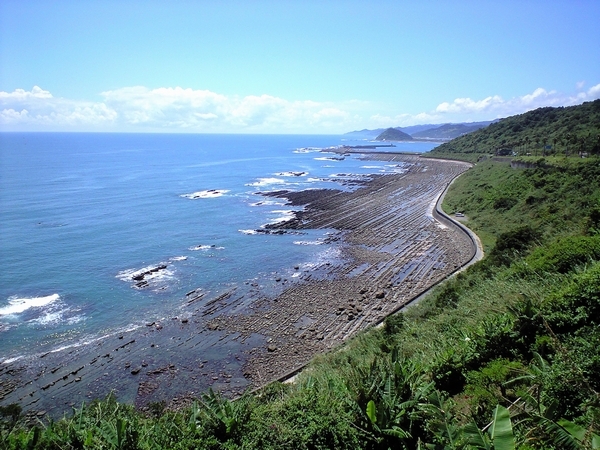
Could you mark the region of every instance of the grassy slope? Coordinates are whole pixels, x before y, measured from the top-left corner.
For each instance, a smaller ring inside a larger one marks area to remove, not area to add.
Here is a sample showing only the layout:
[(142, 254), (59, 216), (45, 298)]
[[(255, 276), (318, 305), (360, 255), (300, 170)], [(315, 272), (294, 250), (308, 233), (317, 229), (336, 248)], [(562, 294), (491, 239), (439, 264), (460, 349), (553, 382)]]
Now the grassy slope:
[(600, 99), (577, 106), (555, 108), (549, 107), (541, 108), (519, 115), (506, 118), (485, 128), (455, 139), (436, 148), (432, 153), (442, 155), (457, 153), (474, 153), (478, 154), (492, 153), (501, 148), (509, 148), (522, 155), (527, 154), (542, 156), (542, 147), (548, 145), (552, 147), (548, 152), (552, 154), (576, 153), (580, 151), (597, 154), (600, 150)]

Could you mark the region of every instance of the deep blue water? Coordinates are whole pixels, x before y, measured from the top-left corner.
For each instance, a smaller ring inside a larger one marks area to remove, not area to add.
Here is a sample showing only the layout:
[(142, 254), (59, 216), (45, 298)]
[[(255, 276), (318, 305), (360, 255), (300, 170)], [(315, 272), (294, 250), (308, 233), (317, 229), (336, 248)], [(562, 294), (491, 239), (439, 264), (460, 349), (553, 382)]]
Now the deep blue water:
[[(327, 230), (313, 231), (301, 236), (253, 234), (262, 225), (280, 220), (292, 209), (280, 200), (255, 194), (261, 191), (343, 187), (333, 179), (402, 170), (392, 165), (349, 157), (341, 161), (329, 159), (337, 155), (313, 150), (343, 144), (365, 144), (344, 140), (343, 136), (41, 133), (1, 133), (0, 142), (0, 360), (74, 344), (112, 330), (128, 328), (176, 311), (189, 291), (198, 287), (211, 293), (299, 265), (308, 267), (321, 259), (333, 257), (334, 248), (322, 242)], [(132, 275), (162, 264), (168, 267), (144, 278), (149, 284), (141, 290), (135, 287)], [(436, 143), (404, 143), (393, 150), (423, 152), (434, 148)]]

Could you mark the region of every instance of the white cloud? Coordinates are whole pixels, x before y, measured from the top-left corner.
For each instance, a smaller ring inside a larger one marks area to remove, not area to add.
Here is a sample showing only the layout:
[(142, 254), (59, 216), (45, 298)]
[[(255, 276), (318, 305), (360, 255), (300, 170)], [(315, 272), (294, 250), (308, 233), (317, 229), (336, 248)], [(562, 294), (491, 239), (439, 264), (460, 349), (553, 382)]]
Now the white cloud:
[(180, 87), (170, 88), (149, 89), (144, 87), (131, 87), (102, 93), (106, 104), (118, 111), (126, 124), (156, 129), (174, 127), (211, 132), (243, 131), (250, 132), (308, 132), (311, 128), (320, 132), (333, 129), (341, 130), (349, 116), (348, 112), (334, 105), (312, 101), (291, 101), (268, 95), (251, 95), (243, 97), (226, 96), (205, 90), (184, 89)]
[(451, 103), (445, 102), (438, 105), (435, 111), (438, 113), (453, 113), (476, 112), (486, 111), (492, 109), (497, 105), (502, 104), (504, 100), (499, 96), (494, 96), (492, 97), (488, 97), (482, 100), (476, 101), (469, 98), (457, 98)]
[(52, 98), (52, 94), (49, 92), (44, 90), (37, 86), (34, 86), (31, 91), (26, 91), (22, 89), (17, 89), (11, 93), (0, 91), (0, 101), (7, 100), (20, 101), (24, 101), (32, 99), (47, 99)]
[(109, 108), (105, 104), (86, 101), (76, 101), (54, 97), (50, 92), (34, 86), (30, 92), (20, 89), (10, 92), (0, 91), (0, 125), (9, 129), (16, 126), (16, 129), (51, 130), (69, 129), (78, 130), (82, 128), (97, 128), (103, 125), (113, 123), (117, 116), (117, 112)]
[(20, 111), (16, 111), (11, 108), (9, 109), (5, 109), (0, 112), (0, 123), (21, 123), (26, 121), (28, 117), (28, 110), (24, 109)]
[(570, 106), (600, 98), (600, 83), (585, 92), (579, 92), (574, 95), (566, 95), (553, 90), (549, 91), (542, 88), (535, 89), (532, 93), (506, 100), (497, 95), (487, 97), (481, 100), (473, 100), (469, 98), (458, 98), (451, 102), (443, 102), (436, 107), (435, 112), (439, 114), (444, 121), (450, 121), (443, 117), (452, 118), (453, 121), (486, 120), (520, 114), (540, 107), (553, 106)]
[(378, 128), (429, 123), (464, 122), (486, 120), (518, 114), (543, 106), (568, 106), (600, 98), (600, 83), (585, 91), (580, 90), (571, 96), (539, 87), (530, 93), (509, 99), (494, 94), (482, 99), (461, 98), (440, 103), (432, 110), (415, 114), (402, 113), (385, 115), (372, 112), (376, 108), (371, 104), (354, 100), (340, 103), (305, 100), (292, 101), (270, 95), (228, 96), (205, 90), (176, 87), (164, 87), (152, 89), (140, 85), (101, 92), (102, 102), (82, 101), (54, 97), (50, 92), (35, 86), (29, 91), (18, 89), (12, 92), (0, 92), (0, 129), (7, 130), (141, 131), (236, 132), (279, 133), (336, 133), (365, 128)]
[(597, 84), (589, 89), (586, 94), (587, 94), (588, 100), (592, 100), (599, 99), (600, 97), (600, 84)]
[[(600, 98), (600, 83), (584, 91), (579, 92), (573, 95), (565, 95), (553, 90), (549, 91), (543, 88), (537, 88), (533, 92), (506, 100), (498, 95), (489, 96), (479, 100), (474, 100), (470, 98), (457, 98), (451, 102), (443, 102), (437, 105), (432, 111), (415, 114), (401, 114), (388, 116), (379, 114), (372, 115), (355, 129), (368, 128), (382, 128), (394, 126), (407, 126), (419, 124), (429, 124), (455, 122), (469, 122), (490, 120), (520, 114), (540, 107), (551, 106), (571, 106), (587, 101), (592, 101)], [(582, 88), (584, 84), (579, 84)]]

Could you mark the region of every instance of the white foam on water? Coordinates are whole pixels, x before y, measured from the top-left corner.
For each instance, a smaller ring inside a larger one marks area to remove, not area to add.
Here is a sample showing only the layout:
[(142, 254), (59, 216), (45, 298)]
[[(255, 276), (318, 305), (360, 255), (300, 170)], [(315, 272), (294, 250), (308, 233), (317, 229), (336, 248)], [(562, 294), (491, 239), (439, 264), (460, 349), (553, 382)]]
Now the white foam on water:
[(30, 321), (29, 323), (37, 324), (42, 325), (56, 324), (63, 321), (63, 314), (66, 310), (62, 310), (58, 311), (44, 314), (43, 316), (36, 319)]
[(0, 361), (1, 364), (9, 364), (16, 361), (21, 359), (25, 356), (22, 355), (19, 355), (19, 356), (8, 358), (5, 359)]
[(181, 197), (191, 199), (198, 199), (213, 198), (220, 197), (229, 192), (229, 190), (222, 190), (211, 189), (207, 190), (199, 191), (187, 194), (182, 194)]
[(190, 247), (189, 250), (194, 251), (198, 251), (217, 250), (222, 250), (225, 248), (223, 247), (218, 247), (214, 245), (198, 245), (196, 246)]
[(0, 316), (12, 315), (19, 314), (31, 308), (40, 308), (51, 304), (59, 300), (60, 298), (59, 294), (52, 294), (52, 295), (41, 297), (10, 297), (8, 300), (8, 305), (4, 307), (0, 308)]
[(193, 246), (189, 248), (189, 250), (196, 251), (204, 250), (208, 250), (212, 247), (209, 245), (196, 245), (198, 246)]
[(173, 257), (169, 259), (174, 262), (179, 261), (184, 261), (188, 259), (188, 257), (186, 256), (175, 256), (177, 257)]
[(295, 218), (295, 212), (297, 211), (289, 210), (275, 210), (271, 212), (273, 213), (280, 214), (280, 216), (274, 219), (272, 219), (270, 223), (274, 223), (273, 224), (285, 222)]
[(249, 204), (253, 207), (264, 206), (282, 206), (286, 203), (270, 200), (264, 200), (266, 201), (261, 201)]
[(296, 245), (305, 245), (303, 246), (310, 245), (321, 245), (325, 243), (322, 241), (317, 240), (315, 241), (294, 241), (293, 243)]
[(285, 180), (279, 178), (275, 178), (269, 177), (271, 178), (260, 178), (256, 181), (251, 183), (245, 184), (248, 186), (258, 187), (271, 185), (274, 184), (286, 184)]
[(308, 153), (317, 152), (321, 151), (321, 148), (305, 147), (307, 148), (298, 148), (293, 151), (293, 153)]
[(330, 178), (337, 178), (350, 180), (353, 179), (358, 179), (362, 178), (361, 176), (357, 174), (339, 173), (334, 173), (329, 175)]
[(287, 171), (289, 172), (279, 172), (274, 174), (275, 176), (288, 177), (303, 177), (308, 175), (308, 172), (303, 171), (297, 172), (291, 171)]
[(407, 168), (402, 164), (395, 164), (391, 165), (385, 165), (386, 168), (393, 173), (403, 173), (407, 171)]
[(237, 230), (243, 234), (250, 235), (255, 235), (259, 233), (257, 231), (252, 229), (247, 229), (249, 230)]
[(159, 270), (151, 272), (150, 271), (164, 264), (155, 264), (139, 269), (127, 269), (120, 272), (115, 276), (122, 281), (131, 282), (135, 282), (134, 277), (138, 275), (144, 274), (143, 280), (149, 282), (151, 281), (154, 282), (174, 279), (174, 273), (167, 268), (163, 268)]
[(342, 161), (342, 159), (333, 157), (315, 157), (314, 160), (323, 161), (334, 161), (338, 162)]

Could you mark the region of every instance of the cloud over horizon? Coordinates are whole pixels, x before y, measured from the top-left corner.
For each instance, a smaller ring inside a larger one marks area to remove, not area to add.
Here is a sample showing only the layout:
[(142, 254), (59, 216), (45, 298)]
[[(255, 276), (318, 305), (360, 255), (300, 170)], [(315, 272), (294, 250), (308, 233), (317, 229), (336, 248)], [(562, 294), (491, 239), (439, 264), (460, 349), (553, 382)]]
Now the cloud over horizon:
[(416, 114), (399, 114), (391, 116), (369, 113), (374, 107), (367, 102), (353, 101), (337, 103), (308, 100), (292, 101), (268, 95), (228, 96), (207, 90), (176, 87), (164, 87), (153, 89), (141, 86), (126, 87), (102, 92), (103, 101), (95, 102), (54, 97), (50, 92), (35, 85), (30, 92), (20, 88), (12, 92), (0, 92), (0, 129), (8, 131), (128, 131), (283, 133), (342, 133), (353, 129), (411, 125), (427, 123), (466, 122), (488, 120), (514, 115), (545, 106), (569, 106), (600, 98), (600, 83), (583, 92), (583, 83), (577, 82), (578, 92), (572, 96), (538, 87), (531, 93), (505, 100), (497, 94), (482, 99), (460, 98), (438, 104), (433, 110)]
[[(532, 93), (506, 100), (498, 95), (490, 96), (480, 100), (474, 100), (470, 98), (457, 98), (451, 102), (442, 102), (434, 110), (413, 115), (405, 114), (389, 117), (378, 115), (372, 116), (371, 120), (380, 127), (395, 126), (406, 126), (427, 123), (472, 122), (498, 119), (524, 113), (542, 107), (572, 106), (588, 101), (592, 101), (600, 98), (600, 83), (585, 91), (581, 91), (573, 95), (566, 95), (553, 90), (549, 91), (542, 88), (535, 89)], [(583, 83), (578, 83), (578, 88), (583, 88)]]

